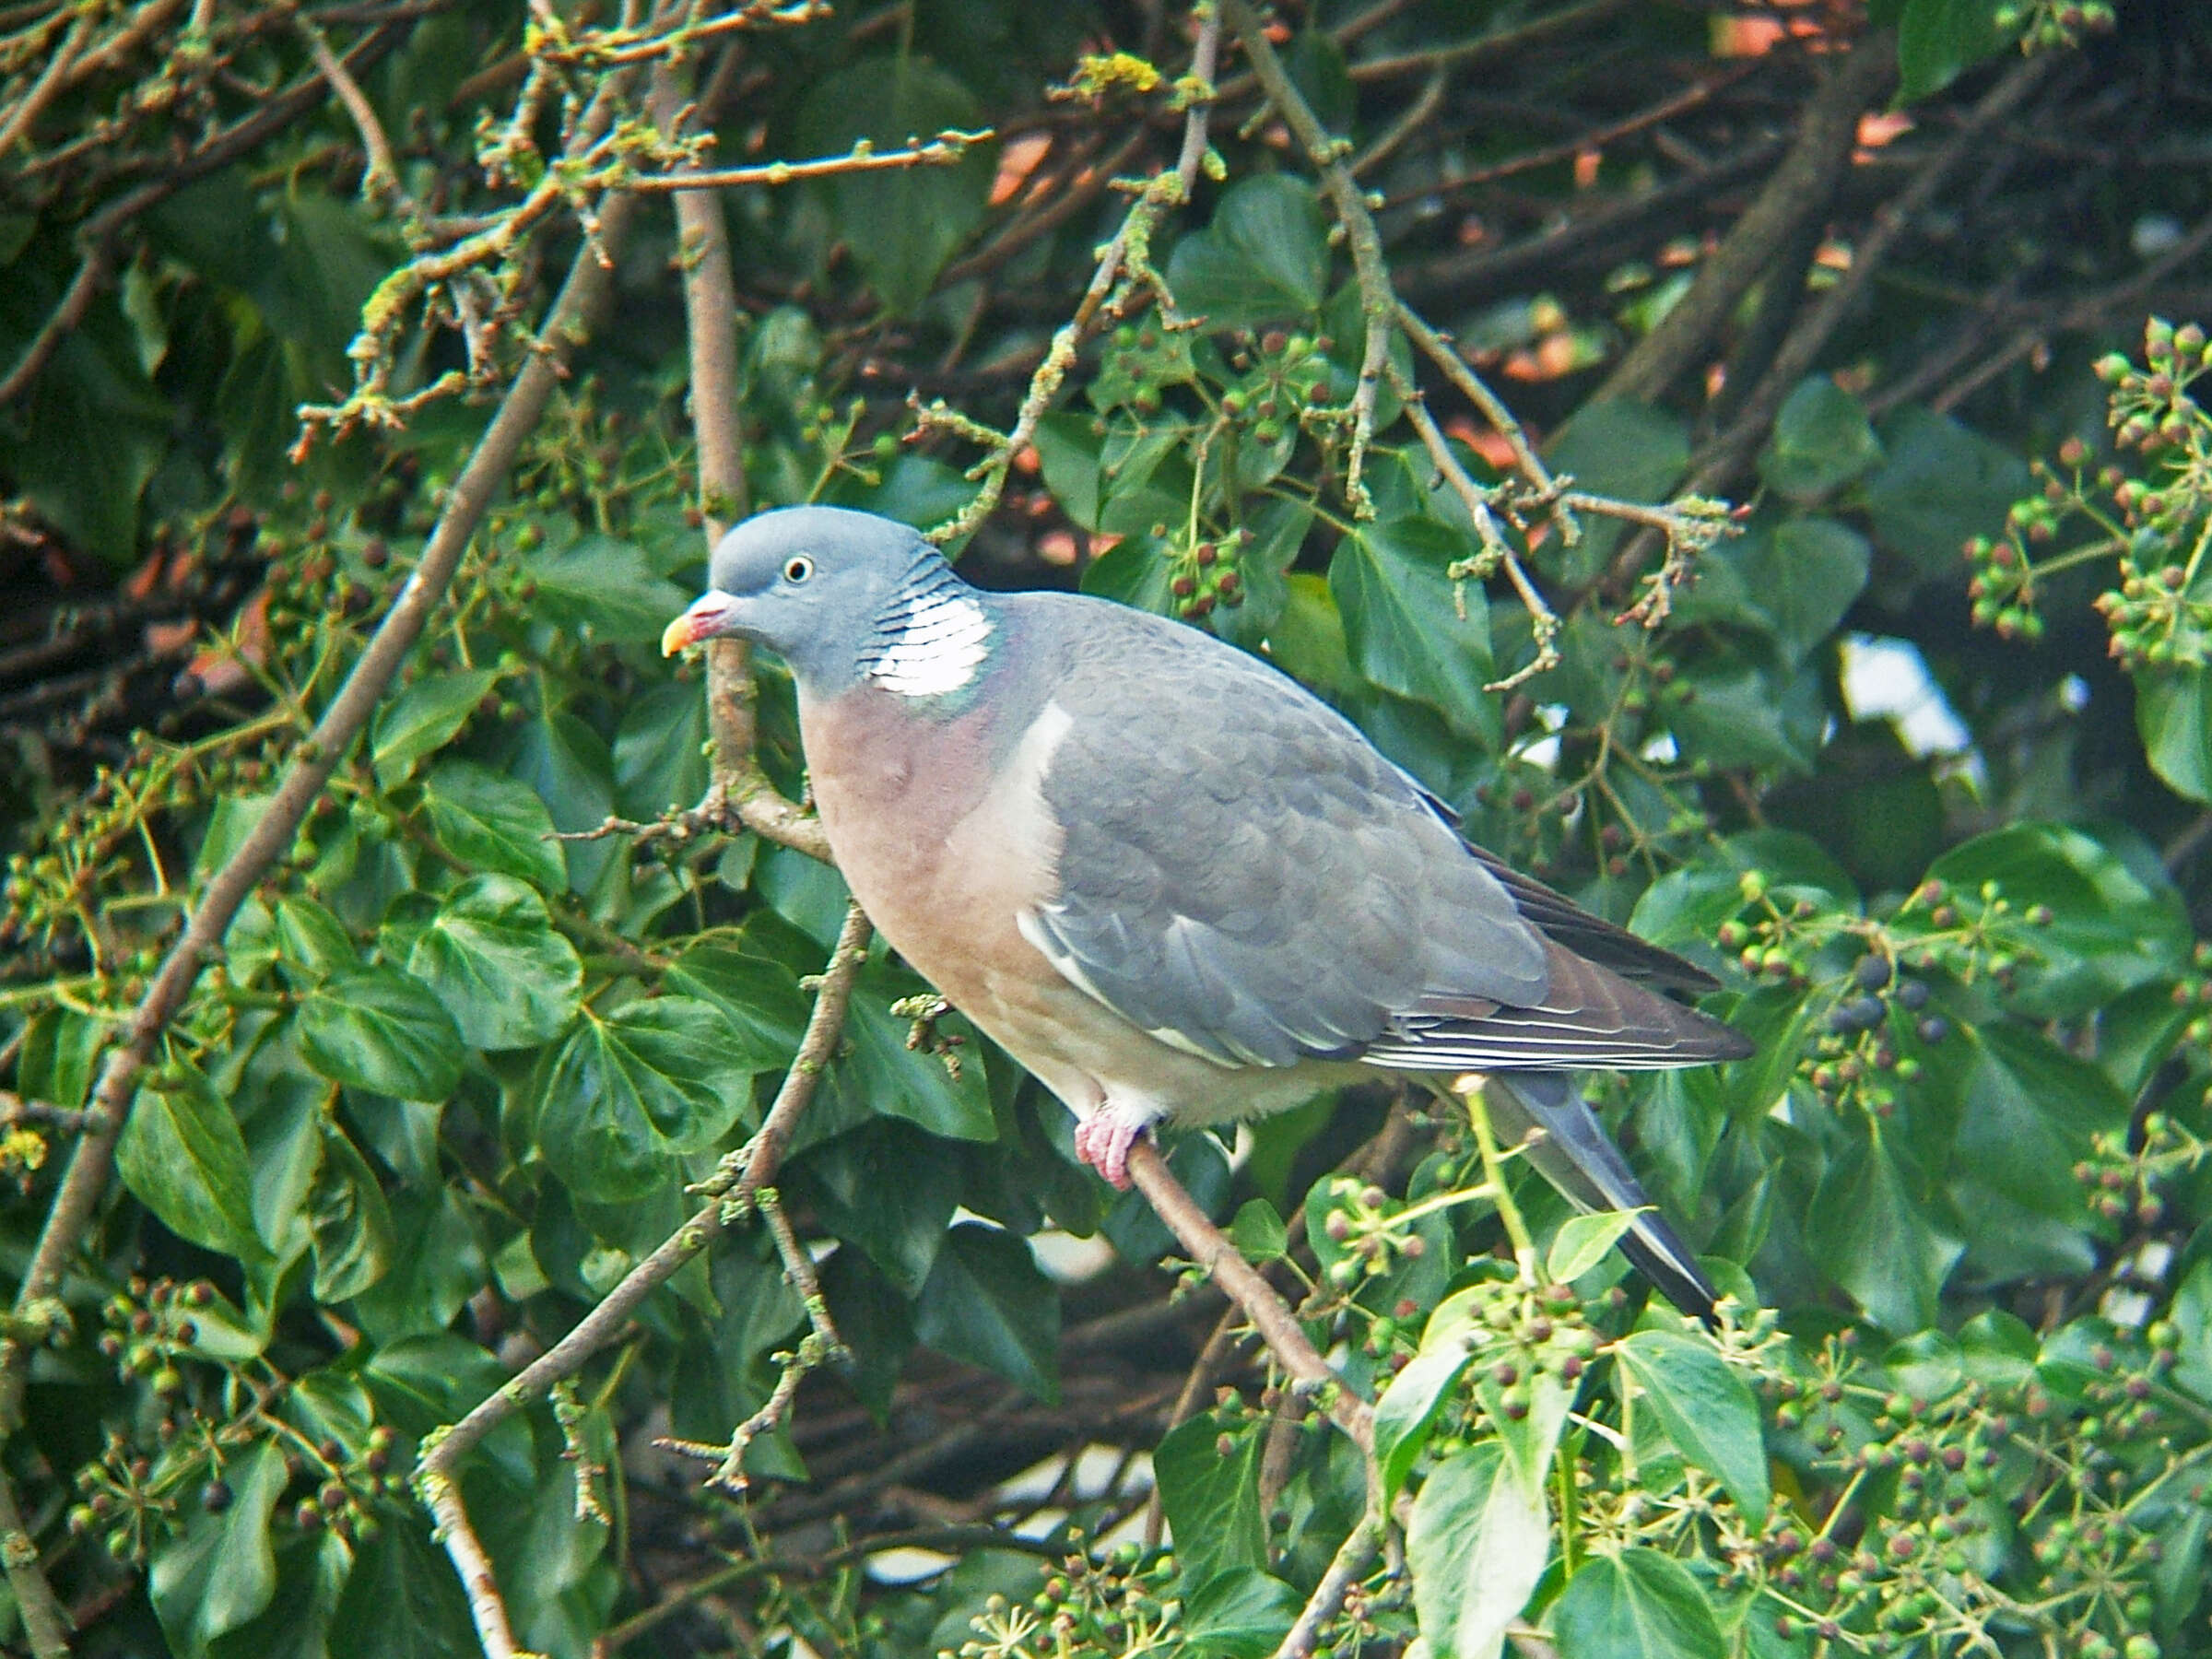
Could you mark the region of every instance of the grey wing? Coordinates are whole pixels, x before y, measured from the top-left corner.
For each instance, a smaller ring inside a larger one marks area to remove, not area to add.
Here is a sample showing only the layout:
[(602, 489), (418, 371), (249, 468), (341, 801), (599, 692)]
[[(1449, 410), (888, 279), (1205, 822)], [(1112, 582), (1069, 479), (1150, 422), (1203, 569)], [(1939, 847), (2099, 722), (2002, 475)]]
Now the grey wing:
[(1227, 1065), (1288, 1065), (1311, 1057), (1359, 1057), (1411, 1009), (1478, 1019), (1500, 1007), (1541, 1003), (1550, 974), (1543, 938), (1415, 789), (1340, 716), (1266, 665), (1201, 635), (1123, 612), (1110, 653), (1069, 665), (1052, 695), (1066, 724), (1041, 779), (1045, 804), (1062, 832), (1055, 899), (1024, 914), (1022, 930), (1065, 976), (1135, 1025), (1182, 1049)]

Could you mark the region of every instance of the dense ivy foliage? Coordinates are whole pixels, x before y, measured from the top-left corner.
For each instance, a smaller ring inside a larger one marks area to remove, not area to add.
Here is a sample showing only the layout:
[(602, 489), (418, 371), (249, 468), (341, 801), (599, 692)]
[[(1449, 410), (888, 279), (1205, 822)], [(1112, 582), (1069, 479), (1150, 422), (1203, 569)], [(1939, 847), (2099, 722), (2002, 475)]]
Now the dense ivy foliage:
[[(1818, 52), (1675, 5), (1282, 6), (1270, 30), (1288, 92), (1259, 98), (1242, 8), (912, 4), (850, 15), (755, 5), (682, 40), (717, 140), (740, 311), (730, 408), (698, 407), (677, 279), (703, 257), (653, 196), (614, 258), (615, 299), (482, 517), (421, 641), (153, 1042), (91, 1213), (56, 1222), (59, 1177), (167, 957), (422, 568), (507, 379), (544, 350), (545, 301), (599, 194), (705, 158), (619, 76), (682, 30), (556, 6), (182, 7), (151, 4), (11, 18), (1, 122), (29, 160), (0, 194), (0, 455), (9, 543), (76, 583), (39, 626), (65, 641), (85, 592), (172, 594), (189, 640), (126, 630), (85, 692), (8, 694), (10, 834), (0, 1002), (0, 1273), (19, 1285), (54, 1227), (74, 1227), (59, 1291), (17, 1298), (0, 1403), (12, 1622), (32, 1573), (53, 1587), (86, 1653), (452, 1655), (479, 1640), (418, 1459), (673, 1240), (790, 1083), (848, 916), (836, 871), (700, 801), (720, 778), (701, 670), (654, 647), (703, 571), (700, 424), (735, 422), (747, 505), (830, 500), (939, 528), (981, 582), (1077, 583), (1257, 651), (1339, 706), (1497, 853), (1724, 979), (1706, 1005), (1759, 1044), (1730, 1066), (1590, 1083), (1649, 1186), (1731, 1297), (1713, 1333), (1652, 1303), (1610, 1249), (1624, 1218), (1574, 1216), (1451, 1103), (1355, 1089), (1222, 1139), (1175, 1138), (1170, 1164), (1373, 1412), (1371, 1458), (1251, 1343), (1146, 1204), (1077, 1165), (1065, 1112), (878, 945), (773, 1182), (632, 1312), (610, 1346), (467, 1453), (457, 1489), (527, 1650), (911, 1655), (1496, 1655), (1502, 1641), (1598, 1655), (2212, 1654), (2201, 1590), (2212, 1525), (2212, 949), (2198, 940), (2212, 796), (2212, 345), (2144, 312), (2206, 230), (2201, 172), (2116, 161), (2108, 88), (2165, 88), (2171, 142), (2201, 145), (2203, 37), (2044, 0), (1790, 8)], [(1733, 257), (1743, 199), (1855, 73), (1833, 191), (1780, 229), (1672, 374), (1636, 380)], [(806, 794), (788, 679), (758, 663), (758, 762), (788, 803)], [(1439, 359), (1378, 300), (1360, 221), (1403, 296), (1454, 327)], [(1219, 95), (1189, 202), (1164, 189), (1188, 111)], [(2084, 168), (2062, 192), (2009, 178), (2040, 133)], [(1474, 370), (1509, 391), (1536, 453), (1463, 396)], [(392, 156), (317, 76), (335, 47)], [(1926, 177), (1901, 250), (1875, 207)], [(774, 1232), (788, 1222), (820, 1281), (794, 1284)], [(944, 135), (935, 165), (853, 166)], [(1112, 1246), (1097, 1275), (1069, 1270), (1070, 1236)], [(1125, 223), (1109, 303), (1082, 295)], [(1971, 141), (1987, 177), (1935, 169)]]

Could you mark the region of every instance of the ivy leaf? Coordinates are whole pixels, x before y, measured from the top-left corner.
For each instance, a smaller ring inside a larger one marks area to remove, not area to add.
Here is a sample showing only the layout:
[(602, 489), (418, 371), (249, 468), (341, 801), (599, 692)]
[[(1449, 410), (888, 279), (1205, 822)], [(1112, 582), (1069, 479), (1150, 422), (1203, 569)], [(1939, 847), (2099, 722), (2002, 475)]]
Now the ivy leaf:
[(1850, 1143), (1833, 1158), (1807, 1210), (1807, 1241), (1821, 1267), (1876, 1322), (1894, 1333), (1924, 1328), (1936, 1320), (1941, 1286), (1965, 1248), (1953, 1221), (1935, 1209), (1931, 1196), (1902, 1169), (1891, 1149), (1879, 1140)]
[(710, 1002), (689, 997), (665, 996), (633, 1003), (604, 1018), (589, 1008), (556, 1057), (540, 1108), (536, 1133), (548, 1160), (572, 1189), (602, 1201), (640, 1198), (677, 1171), (677, 1159), (716, 1144), (750, 1103), (751, 1069), (744, 1064), (744, 1043), (725, 1015)]
[(1758, 462), (1761, 477), (1771, 488), (1794, 501), (1808, 502), (1820, 500), (1877, 465), (1882, 459), (1882, 449), (1859, 399), (1839, 387), (1831, 377), (1819, 373), (1798, 382), (1777, 414), (1771, 438)]
[(2000, 0), (1905, 0), (1899, 33), (1899, 58), (1901, 79), (1897, 100), (1900, 104), (1916, 101), (1942, 89), (1970, 67), (2004, 49), (2007, 35), (1997, 28), (1995, 19)]
[(1384, 1499), (1394, 1498), (1405, 1482), (1426, 1442), (1439, 1409), (1470, 1362), (1470, 1350), (1464, 1340), (1455, 1339), (1436, 1347), (1427, 1345), (1397, 1373), (1374, 1407), (1375, 1458), (1382, 1476)]
[(1293, 1627), (1304, 1599), (1292, 1586), (1255, 1568), (1236, 1567), (1206, 1579), (1185, 1595), (1179, 1633), (1201, 1653), (1230, 1659), (1268, 1659)]
[(346, 925), (324, 906), (304, 898), (288, 897), (278, 900), (272, 913), (272, 930), (278, 961), (294, 984), (310, 987), (332, 974), (359, 966), (361, 955)]
[(498, 679), (488, 668), (427, 674), (378, 709), (370, 746), (372, 767), (379, 785), (388, 789), (406, 780), (418, 761), (444, 747), (458, 734)]
[(693, 595), (654, 571), (645, 551), (635, 544), (602, 535), (591, 535), (561, 547), (551, 544), (526, 566), (536, 589), (532, 612), (584, 638), (612, 642), (634, 643), (658, 640), (671, 617), (682, 610)]
[(172, 1653), (198, 1659), (215, 1639), (246, 1625), (269, 1606), (276, 1589), (276, 1569), (270, 1535), (271, 1514), (288, 1482), (283, 1455), (273, 1441), (262, 1439), (227, 1463), (223, 1476), (233, 1495), (229, 1507), (216, 1513), (198, 1507), (182, 1532), (155, 1549), (150, 1565), (149, 1597)]
[(1616, 1347), (1621, 1364), (1641, 1389), (1643, 1399), (1676, 1446), (1688, 1459), (1719, 1480), (1754, 1527), (1763, 1524), (1771, 1496), (1759, 1411), (1749, 1389), (1712, 1347), (1696, 1338), (1652, 1328), (1632, 1333)]
[(1646, 1547), (1631, 1547), (1614, 1556), (1593, 1556), (1573, 1576), (1551, 1609), (1550, 1625), (1556, 1646), (1562, 1655), (1635, 1655), (1637, 1659), (1707, 1659), (1728, 1651), (1712, 1606), (1694, 1576), (1675, 1559)]
[[(2112, 847), (2075, 828), (2049, 822), (2014, 825), (1974, 838), (1937, 859), (1927, 874), (1948, 884), (1971, 908), (1986, 882), (1994, 882), (2009, 910), (1991, 921), (2021, 958), (2013, 1006), (2036, 1017), (2062, 1017), (2100, 1008), (2131, 988), (2180, 973), (2190, 947), (2191, 933), (2181, 897), (2159, 872), (2123, 859)], [(1900, 930), (1915, 931), (1929, 926), (1929, 908), (1917, 905), (1899, 917)], [(2040, 903), (2052, 912), (2048, 924), (2030, 924), (2026, 913)]]
[(430, 1543), (426, 1527), (405, 1516), (389, 1518), (359, 1547), (354, 1566), (332, 1624), (328, 1659), (441, 1659), (469, 1652), (475, 1641), (474, 1628), (460, 1582), (441, 1551)]
[(1265, 1570), (1266, 1536), (1258, 1488), (1262, 1437), (1250, 1431), (1231, 1433), (1231, 1450), (1221, 1452), (1222, 1424), (1207, 1412), (1185, 1420), (1163, 1439), (1154, 1453), (1154, 1469), (1162, 1505), (1189, 1579), (1201, 1583), (1233, 1569)]
[(1560, 1224), (1547, 1253), (1545, 1270), (1547, 1280), (1559, 1284), (1571, 1283), (1593, 1268), (1634, 1224), (1635, 1211), (1604, 1211), (1572, 1216)]
[[(1430, 1473), (1415, 1501), (1406, 1535), (1406, 1553), (1419, 1629), (1432, 1653), (1451, 1659), (1498, 1659), (1508, 1628), (1517, 1618), (1544, 1571), (1551, 1543), (1543, 1500), (1526, 1491), (1497, 1441), (1486, 1441), (1456, 1452)], [(1562, 1648), (1577, 1656), (1638, 1653), (1633, 1647)]]
[(346, 1086), (404, 1100), (432, 1101), (446, 1099), (456, 1086), (465, 1056), (461, 1035), (445, 1006), (429, 986), (396, 969), (375, 966), (335, 977), (316, 988), (300, 1005), (295, 1036), (302, 1057), (316, 1073)]
[(383, 1276), (394, 1251), (392, 1218), (382, 1190), (368, 1162), (340, 1128), (324, 1121), (323, 1155), (311, 1194), (308, 1213), (314, 1254), (313, 1295), (319, 1302), (329, 1304), (349, 1300)]
[(1748, 594), (1768, 620), (1789, 665), (1799, 664), (1829, 640), (1866, 585), (1871, 566), (1871, 548), (1864, 537), (1834, 519), (1816, 516), (1791, 518), (1766, 534), (1744, 537), (1738, 563)]
[(522, 1048), (547, 1041), (563, 1030), (578, 1010), (583, 967), (572, 945), (554, 928), (545, 903), (535, 890), (504, 875), (473, 877), (453, 891), (412, 946), (407, 972), (429, 987), (447, 1008), (465, 1042), (485, 1050)]
[(701, 945), (688, 950), (667, 968), (663, 980), (668, 990), (703, 998), (724, 1009), (744, 1040), (742, 1053), (756, 1071), (777, 1070), (788, 1063), (803, 1038), (812, 1006), (791, 968), (765, 957), (716, 946)]
[(946, 1235), (913, 1313), (916, 1339), (947, 1357), (995, 1372), (1046, 1404), (1057, 1403), (1056, 1353), (1060, 1324), (1059, 1296), (1037, 1267), (1026, 1243), (1017, 1235), (979, 1223), (961, 1223)]
[(465, 760), (441, 763), (426, 780), (425, 803), (432, 833), (441, 845), (464, 865), (478, 870), (514, 876), (546, 890), (565, 890), (567, 878), (561, 844), (550, 839), (554, 829), (545, 803), (527, 783)]
[(848, 1012), (844, 1049), (823, 1079), (823, 1091), (856, 1114), (881, 1114), (905, 1119), (931, 1134), (957, 1140), (988, 1142), (997, 1138), (997, 1124), (989, 1098), (980, 1048), (964, 1018), (953, 1014), (938, 1021), (941, 1030), (969, 1038), (958, 1051), (960, 1074), (956, 1077), (939, 1056), (906, 1046), (912, 1022), (891, 1013), (892, 1003), (930, 990), (919, 977), (880, 962), (869, 962), (858, 974)]
[(1885, 420), (1880, 436), (1887, 459), (1864, 481), (1863, 493), (1877, 541), (1906, 560), (1918, 579), (1955, 579), (1962, 542), (2003, 521), (2010, 503), (2030, 490), (2032, 478), (2019, 456), (1951, 418), (1909, 405)]
[[(971, 147), (958, 163), (833, 177), (823, 186), (843, 240), (885, 306), (898, 315), (912, 312), (929, 293), (939, 271), (980, 220), (992, 185), (997, 146), (987, 144)], [(981, 124), (980, 108), (969, 88), (943, 69), (916, 55), (904, 53), (864, 61), (820, 78), (806, 100), (797, 124), (802, 154), (829, 157), (865, 138), (884, 151), (903, 147), (912, 137), (927, 141), (947, 129), (973, 129)]]
[(2199, 667), (2177, 667), (2140, 673), (2136, 677), (2136, 707), (2137, 729), (2154, 771), (2175, 792), (2195, 801), (2212, 800), (2212, 673)]
[(1208, 229), (1182, 238), (1169, 264), (1168, 282), (1181, 310), (1218, 330), (1307, 316), (1319, 309), (1326, 294), (1328, 254), (1323, 209), (1312, 188), (1290, 174), (1277, 172), (1247, 177), (1223, 194)]
[(1329, 585), (1344, 620), (1347, 642), (1354, 666), (1372, 685), (1435, 710), (1463, 734), (1495, 741), (1498, 717), (1495, 700), (1482, 688), (1494, 673), (1488, 613), (1480, 585), (1471, 581), (1455, 583), (1445, 574), (1447, 566), (1468, 552), (1465, 541), (1432, 518), (1411, 516), (1363, 525), (1341, 541), (1330, 563)]
[(251, 1167), (243, 1139), (230, 1107), (195, 1073), (185, 1073), (176, 1083), (143, 1089), (125, 1126), (116, 1151), (117, 1170), (126, 1188), (173, 1232), (195, 1244), (250, 1262), (266, 1255), (253, 1218)]
[(695, 684), (671, 682), (652, 688), (628, 704), (619, 722), (612, 747), (616, 805), (626, 815), (649, 820), (672, 806), (688, 806), (703, 797), (709, 779), (703, 747), (707, 738), (705, 702)]

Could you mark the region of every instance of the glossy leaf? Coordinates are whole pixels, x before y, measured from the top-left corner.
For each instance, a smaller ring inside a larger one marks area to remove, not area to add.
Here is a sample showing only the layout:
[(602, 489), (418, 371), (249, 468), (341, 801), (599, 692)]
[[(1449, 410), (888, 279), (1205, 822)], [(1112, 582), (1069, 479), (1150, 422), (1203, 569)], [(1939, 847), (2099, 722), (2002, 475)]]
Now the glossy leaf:
[(2137, 728), (2149, 762), (2160, 779), (2179, 794), (2196, 801), (2212, 800), (2212, 670), (2178, 666), (2141, 673), (2136, 677), (2136, 711)]
[[(860, 1112), (900, 1117), (935, 1135), (959, 1140), (990, 1141), (998, 1134), (978, 1048), (971, 1037), (957, 1053), (960, 1065), (957, 1077), (940, 1056), (907, 1047), (912, 1023), (891, 1013), (892, 1003), (928, 990), (918, 977), (881, 963), (869, 963), (858, 976), (848, 1013), (844, 1049), (823, 1080), (820, 1092)], [(966, 1035), (971, 1028), (956, 1014), (939, 1022), (946, 1032)]]
[(1912, 579), (1949, 577), (1960, 568), (1960, 548), (1969, 536), (1990, 534), (2004, 522), (2010, 502), (2030, 492), (2032, 481), (2022, 458), (1951, 418), (1912, 405), (1888, 418), (1880, 431), (1885, 461), (1864, 479), (1862, 489), (1877, 541), (1909, 562)]
[(1615, 1556), (1594, 1556), (1575, 1573), (1553, 1606), (1548, 1623), (1561, 1659), (1710, 1659), (1726, 1650), (1712, 1607), (1695, 1578), (1677, 1559), (1650, 1548), (1632, 1547)]
[[(1437, 1659), (1498, 1659), (1508, 1628), (1518, 1618), (1544, 1571), (1550, 1548), (1550, 1531), (1543, 1501), (1526, 1491), (1497, 1442), (1485, 1442), (1456, 1452), (1430, 1473), (1415, 1501), (1406, 1533), (1406, 1555), (1421, 1635)], [(1565, 1650), (1569, 1654), (1630, 1653), (1632, 1649)]]
[(1232, 1435), (1226, 1454), (1221, 1448), (1222, 1424), (1209, 1413), (1193, 1418), (1170, 1431), (1154, 1453), (1154, 1469), (1165, 1513), (1187, 1575), (1197, 1583), (1238, 1568), (1264, 1571), (1267, 1562), (1266, 1534), (1258, 1494), (1262, 1437), (1250, 1431)]
[(214, 1640), (251, 1622), (269, 1605), (276, 1591), (276, 1569), (270, 1534), (271, 1516), (288, 1480), (283, 1455), (272, 1440), (254, 1441), (227, 1464), (223, 1477), (232, 1494), (229, 1506), (217, 1512), (196, 1507), (182, 1533), (162, 1545), (151, 1560), (148, 1594), (172, 1653), (181, 1655), (204, 1656)]
[(696, 596), (655, 571), (643, 550), (632, 543), (604, 535), (586, 535), (570, 544), (548, 548), (529, 559), (526, 569), (536, 589), (533, 608), (551, 622), (582, 637), (600, 641), (633, 643), (657, 641), (669, 620)]
[(1003, 1230), (964, 1222), (947, 1234), (913, 1312), (916, 1339), (948, 1358), (993, 1371), (1049, 1404), (1058, 1400), (1056, 1357), (1060, 1323), (1059, 1300), (1021, 1239)]
[[(826, 192), (845, 241), (882, 301), (892, 312), (911, 312), (927, 294), (937, 274), (979, 220), (991, 186), (995, 146), (976, 146), (957, 164), (838, 176), (830, 181)], [(886, 150), (903, 147), (912, 137), (928, 141), (946, 129), (972, 130), (981, 124), (977, 102), (967, 88), (945, 70), (909, 53), (866, 60), (820, 78), (806, 100), (798, 129), (807, 155), (833, 156), (863, 138)]]
[(1639, 1405), (1647, 1405), (1683, 1456), (1720, 1481), (1754, 1527), (1764, 1522), (1771, 1494), (1758, 1406), (1749, 1388), (1708, 1342), (1667, 1331), (1652, 1329), (1634, 1332), (1616, 1347), (1620, 1363), (1640, 1387)]
[(1329, 585), (1342, 617), (1351, 661), (1365, 679), (1383, 689), (1433, 708), (1462, 732), (1477, 735), (1496, 734), (1495, 700), (1482, 688), (1494, 674), (1486, 603), (1479, 584), (1448, 578), (1446, 568), (1469, 551), (1461, 539), (1431, 518), (1409, 517), (1364, 525), (1340, 543), (1330, 565)]
[(1818, 501), (1880, 463), (1883, 453), (1861, 402), (1823, 373), (1799, 382), (1776, 416), (1771, 438), (1759, 463), (1762, 477), (1776, 492), (1797, 501)]
[(1605, 1211), (1572, 1216), (1561, 1223), (1546, 1255), (1545, 1277), (1554, 1283), (1571, 1283), (1596, 1265), (1635, 1222), (1634, 1211)]
[(410, 1518), (391, 1518), (360, 1545), (331, 1630), (329, 1659), (443, 1659), (470, 1651), (476, 1637), (459, 1580), (420, 1524)]
[(465, 1042), (474, 1047), (493, 1050), (525, 1047), (555, 1037), (577, 1013), (582, 982), (582, 965), (572, 945), (554, 928), (545, 903), (535, 890), (507, 876), (489, 875), (471, 878), (448, 895), (428, 927), (417, 937), (408, 957), (408, 973), (429, 988), (448, 1010)]
[(487, 668), (424, 674), (397, 696), (380, 707), (372, 728), (370, 747), (372, 767), (379, 783), (388, 788), (406, 779), (418, 762), (453, 740), (496, 682), (497, 676)]
[(259, 1258), (265, 1252), (254, 1223), (252, 1178), (244, 1142), (230, 1109), (196, 1074), (186, 1074), (171, 1084), (143, 1089), (116, 1147), (117, 1171), (125, 1186), (175, 1234), (208, 1249), (242, 1259)]
[(1185, 1596), (1179, 1633), (1203, 1655), (1220, 1655), (1222, 1659), (1269, 1659), (1296, 1622), (1304, 1599), (1292, 1586), (1253, 1567), (1236, 1567), (1206, 1578)]
[(2002, 0), (1905, 0), (1899, 30), (1900, 102), (1912, 102), (1941, 90), (1970, 67), (2003, 50), (2008, 41), (1995, 21)]
[(1319, 309), (1326, 294), (1328, 259), (1323, 208), (1311, 186), (1287, 173), (1265, 173), (1242, 180), (1225, 193), (1207, 229), (1182, 239), (1169, 265), (1168, 282), (1181, 310), (1218, 330), (1303, 316)]
[(544, 802), (527, 783), (467, 761), (447, 761), (431, 772), (426, 782), (425, 804), (431, 830), (441, 846), (463, 865), (479, 871), (513, 876), (545, 889), (559, 891), (567, 886), (561, 844), (552, 840), (553, 825)]
[(1470, 1362), (1470, 1351), (1464, 1341), (1453, 1340), (1433, 1347), (1426, 1345), (1395, 1375), (1374, 1406), (1375, 1454), (1386, 1498), (1394, 1497), (1404, 1485), (1424, 1446), (1438, 1412)]
[(537, 1123), (538, 1138), (555, 1169), (574, 1190), (610, 1201), (639, 1197), (675, 1172), (677, 1157), (711, 1147), (726, 1134), (750, 1101), (751, 1069), (744, 1064), (744, 1040), (720, 1008), (700, 998), (665, 996), (633, 1003), (604, 1017), (590, 1009), (560, 1049), (546, 1085)]
[(324, 1152), (311, 1198), (309, 1216), (314, 1253), (313, 1293), (319, 1301), (335, 1303), (350, 1300), (381, 1277), (390, 1264), (394, 1246), (392, 1219), (382, 1188), (366, 1160), (341, 1130), (326, 1124), (324, 1128)]
[(460, 1033), (443, 1003), (427, 984), (395, 969), (373, 967), (337, 976), (318, 987), (300, 1003), (296, 1032), (301, 1057), (320, 1075), (352, 1088), (406, 1100), (437, 1100), (450, 1096), (458, 1080), (465, 1053)]

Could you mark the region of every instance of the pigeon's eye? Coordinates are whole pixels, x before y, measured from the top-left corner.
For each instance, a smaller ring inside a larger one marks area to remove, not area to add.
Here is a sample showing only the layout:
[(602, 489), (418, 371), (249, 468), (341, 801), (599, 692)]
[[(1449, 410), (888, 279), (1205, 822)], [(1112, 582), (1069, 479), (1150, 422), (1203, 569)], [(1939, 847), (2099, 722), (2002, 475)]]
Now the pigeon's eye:
[(814, 561), (804, 556), (794, 556), (783, 567), (783, 575), (786, 581), (794, 584), (805, 582), (814, 572)]

